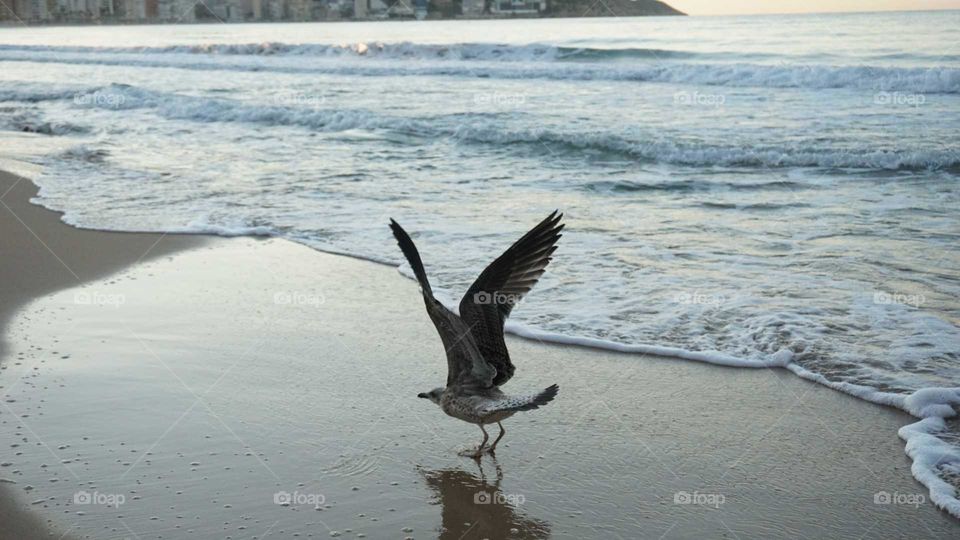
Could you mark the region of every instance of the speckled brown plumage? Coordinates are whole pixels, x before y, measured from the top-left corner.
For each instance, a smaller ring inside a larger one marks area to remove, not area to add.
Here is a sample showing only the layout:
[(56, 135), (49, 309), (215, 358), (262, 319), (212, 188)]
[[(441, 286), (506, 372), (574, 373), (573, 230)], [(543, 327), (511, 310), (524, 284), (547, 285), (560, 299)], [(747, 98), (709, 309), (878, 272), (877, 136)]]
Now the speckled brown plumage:
[[(480, 457), (488, 437), (482, 425), (500, 422), (517, 412), (535, 409), (551, 401), (558, 393), (558, 385), (553, 385), (536, 394), (508, 396), (498, 388), (513, 376), (515, 369), (504, 342), (503, 325), (513, 308), (535, 285), (551, 260), (564, 225), (560, 223), (562, 215), (555, 211), (517, 241), (483, 271), (464, 296), (459, 305), (459, 316), (445, 307), (434, 297), (419, 253), (411, 238), (397, 222), (392, 219), (390, 226), (420, 285), (428, 314), (435, 326), (446, 349), (448, 373), (446, 386), (418, 395), (438, 404), (447, 415), (481, 426), (485, 438), (473, 456)], [(491, 453), (504, 432), (501, 424), (501, 433), (491, 448)]]

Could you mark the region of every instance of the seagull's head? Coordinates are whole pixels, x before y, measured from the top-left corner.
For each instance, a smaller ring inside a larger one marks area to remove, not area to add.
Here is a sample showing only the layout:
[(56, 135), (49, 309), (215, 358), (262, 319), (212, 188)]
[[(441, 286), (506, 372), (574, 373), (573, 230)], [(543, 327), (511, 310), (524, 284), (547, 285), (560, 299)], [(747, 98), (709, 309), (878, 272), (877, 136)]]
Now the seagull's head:
[(439, 387), (425, 393), (419, 393), (418, 398), (428, 399), (432, 402), (439, 405), (440, 401), (442, 395), (445, 390), (443, 387)]

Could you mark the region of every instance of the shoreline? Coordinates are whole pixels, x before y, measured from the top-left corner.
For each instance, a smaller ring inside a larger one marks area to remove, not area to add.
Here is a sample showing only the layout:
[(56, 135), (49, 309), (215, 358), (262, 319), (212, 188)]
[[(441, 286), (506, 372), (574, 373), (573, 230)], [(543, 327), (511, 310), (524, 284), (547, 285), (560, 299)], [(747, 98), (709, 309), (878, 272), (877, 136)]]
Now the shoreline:
[[(4, 263), (0, 270), (3, 285), (0, 292), (0, 370), (7, 367), (7, 335), (13, 322), (13, 315), (34, 299), (108, 275), (129, 265), (204, 245), (206, 238), (199, 236), (103, 232), (77, 229), (60, 222), (60, 214), (29, 202), (39, 189), (31, 180), (0, 170), (0, 230), (6, 231), (0, 237), (0, 253), (15, 255), (3, 257)], [(13, 499), (7, 483), (0, 484), (0, 539), (18, 540), (65, 537), (69, 532), (55, 533), (35, 515), (21, 511)], [(0, 418), (10, 418), (10, 414), (0, 414)]]
[[(0, 250), (7, 253), (16, 253), (15, 267), (2, 269), (6, 286), (0, 291), (0, 329), (9, 323), (9, 317), (27, 302), (46, 294), (106, 276), (129, 265), (204, 245), (211, 237), (196, 234), (152, 233), (135, 233), (79, 229), (63, 223), (59, 217), (63, 214), (29, 202), (40, 190), (30, 179), (0, 170), (0, 226), (12, 233), (0, 236)], [(5, 353), (0, 339), (0, 359)], [(17, 230), (24, 230), (27, 234), (16, 234)]]
[[(4, 281), (15, 285), (3, 289), (2, 304), (5, 310), (0, 313), (0, 324), (5, 324), (5, 337), (10, 334), (10, 315), (38, 297), (48, 296), (59, 290), (101, 280), (125, 268), (131, 268), (134, 272), (148, 260), (168, 266), (175, 264), (169, 257), (175, 254), (189, 254), (193, 248), (204, 247), (222, 251), (228, 261), (230, 254), (245, 253), (251, 250), (261, 251), (265, 259), (288, 256), (296, 260), (315, 262), (328, 271), (319, 273), (320, 280), (336, 285), (339, 271), (351, 271), (371, 276), (376, 281), (387, 281), (386, 290), (406, 298), (415, 298), (415, 287), (394, 272), (391, 279), (381, 264), (371, 265), (363, 258), (349, 258), (317, 252), (307, 247), (281, 240), (260, 241), (247, 239), (226, 239), (196, 235), (174, 235), (108, 232), (76, 229), (61, 222), (57, 213), (29, 203), (29, 198), (37, 191), (31, 182), (0, 172), (0, 192), (3, 203), (14, 211), (19, 219), (13, 218), (6, 208), (0, 208), (4, 215), (0, 222), (6, 230), (22, 230), (23, 234), (5, 235), (0, 241), (3, 251), (18, 253), (17, 264), (21, 268), (20, 275)], [(746, 399), (759, 408), (770, 407), (773, 402), (774, 413), (766, 421), (771, 423), (785, 420), (808, 436), (820, 428), (808, 418), (792, 417), (793, 406), (787, 407), (783, 400), (791, 396), (779, 395), (784, 388), (797, 395), (818, 394), (817, 402), (801, 404), (814, 410), (814, 418), (826, 431), (821, 434), (821, 438), (848, 437), (838, 448), (832, 448), (829, 440), (812, 443), (813, 447), (825, 452), (834, 459), (843, 459), (833, 454), (845, 448), (862, 443), (862, 439), (872, 437), (877, 447), (883, 446), (887, 450), (897, 450), (894, 454), (884, 455), (884, 450), (873, 449), (871, 458), (856, 457), (867, 462), (885, 464), (879, 469), (893, 475), (905, 475), (906, 479), (884, 477), (884, 472), (873, 473), (875, 478), (863, 480), (896, 493), (890, 486), (908, 489), (912, 480), (906, 470), (885, 471), (884, 466), (902, 470), (902, 464), (910, 465), (895, 435), (895, 425), (916, 423), (915, 418), (896, 410), (877, 407), (871, 404), (812, 382), (804, 381), (780, 370), (732, 370), (700, 363), (647, 356), (641, 363), (635, 356), (559, 344), (544, 344), (510, 335), (507, 339), (512, 351), (518, 350), (526, 362), (532, 363), (535, 356), (552, 356), (568, 361), (575, 361), (571, 356), (582, 356), (597, 360), (592, 365), (602, 374), (613, 377), (624, 369), (641, 377), (660, 376), (668, 381), (675, 381), (678, 374), (706, 385), (705, 393), (721, 391), (716, 397), (722, 396), (739, 401)], [(701, 410), (705, 403), (681, 404), (692, 415), (698, 410), (720, 422), (701, 420), (695, 423), (702, 430), (713, 431), (712, 436), (719, 436), (728, 445), (736, 446), (729, 431), (740, 431), (755, 438), (759, 433), (769, 432), (761, 416), (757, 434), (749, 427), (735, 428), (742, 419), (733, 418), (737, 413), (754, 414), (759, 413), (748, 406), (745, 410), (728, 411), (717, 416), (717, 411)], [(0, 521), (21, 527), (21, 532), (10, 538), (44, 538), (37, 529), (40, 520), (31, 513), (25, 513), (17, 509), (19, 505), (0, 490)], [(790, 448), (807, 437), (801, 436), (794, 442), (792, 434), (778, 442), (765, 440), (765, 435), (744, 449), (753, 452), (753, 446), (760, 446), (771, 452), (777, 452), (781, 442), (788, 448), (786, 456), (768, 456), (762, 466), (776, 470), (786, 466), (781, 461), (799, 457)], [(837, 464), (816, 464), (804, 462), (801, 466), (806, 473), (827, 482), (850, 471), (833, 471)], [(409, 307), (414, 305), (418, 337), (427, 342), (435, 337), (422, 319), (418, 303), (413, 302), (396, 309), (406, 321), (410, 314)], [(671, 423), (690, 419), (681, 413), (680, 420), (673, 417), (668, 406), (667, 420), (653, 420), (659, 427), (646, 436), (657, 438), (656, 432), (666, 429)], [(747, 397), (742, 395), (742, 379), (749, 379), (764, 386), (757, 396)], [(866, 523), (878, 519), (869, 506), (856, 509), (853, 513)], [(336, 287), (328, 293), (327, 304), (335, 304), (340, 300), (335, 294), (358, 292)], [(848, 408), (865, 422), (873, 425), (859, 426), (854, 419), (840, 417)], [(680, 441), (695, 441), (701, 435), (692, 430), (678, 435)], [(702, 398), (674, 389), (667, 394), (695, 401)], [(941, 521), (934, 521), (934, 527), (951, 524), (950, 516), (933, 508), (941, 517)], [(575, 379), (561, 383), (561, 387), (577, 395)], [(357, 323), (357, 319), (348, 318), (340, 325), (346, 333), (353, 330), (351, 322)], [(851, 422), (849, 426), (829, 428), (820, 417), (832, 422)], [(877, 427), (876, 422), (882, 418), (898, 422), (893, 426)], [(739, 496), (754, 499), (758, 493), (749, 489)], [(5, 345), (0, 345), (0, 365), (5, 365)], [(472, 433), (461, 426), (457, 431), (460, 436), (472, 437)], [(527, 379), (538, 370), (521, 366)], [(365, 301), (376, 303), (376, 296), (361, 294)], [(275, 275), (264, 275), (257, 278), (263, 280), (278, 279)], [(111, 282), (99, 284), (102, 290), (115, 286)], [(358, 348), (375, 346), (376, 344), (357, 344), (347, 339)], [(641, 396), (621, 396), (625, 399), (645, 399)], [(541, 415), (530, 419), (547, 421)], [(731, 488), (731, 499), (739, 488)], [(735, 409), (744, 409), (743, 403), (738, 403)], [(729, 429), (723, 429), (724, 422), (730, 423)], [(784, 480), (795, 476), (789, 471)], [(582, 398), (589, 396), (581, 391), (578, 395)], [(801, 478), (798, 482), (809, 482), (809, 478)], [(553, 433), (555, 437), (563, 438), (563, 434)], [(886, 527), (896, 527), (895, 523), (888, 523)], [(35, 233), (26, 233), (28, 226)], [(688, 454), (686, 459), (697, 459)], [(193, 341), (188, 340), (183, 343), (190, 345)], [(868, 433), (879, 429), (880, 433)], [(740, 460), (734, 458), (734, 466)], [(648, 418), (640, 424), (649, 423)], [(411, 323), (399, 322), (403, 326)], [(429, 352), (435, 352), (427, 345)], [(905, 511), (896, 507), (897, 512)], [(189, 274), (183, 277), (190, 280)]]

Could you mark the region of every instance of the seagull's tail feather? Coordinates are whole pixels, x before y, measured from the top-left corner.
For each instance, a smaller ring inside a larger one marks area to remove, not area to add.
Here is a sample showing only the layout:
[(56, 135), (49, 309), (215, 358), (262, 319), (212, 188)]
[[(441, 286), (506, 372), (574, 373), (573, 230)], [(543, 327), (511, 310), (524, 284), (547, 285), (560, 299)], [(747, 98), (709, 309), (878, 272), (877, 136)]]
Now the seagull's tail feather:
[(495, 406), (486, 408), (486, 412), (491, 413), (505, 411), (525, 411), (537, 409), (542, 406), (552, 401), (558, 393), (559, 388), (558, 384), (554, 384), (535, 395), (515, 396), (508, 397), (498, 402)]
[(390, 219), (390, 227), (401, 249), (409, 263), (424, 293), (432, 297), (432, 291), (419, 253), (414, 243), (408, 234), (395, 220)]
[(540, 393), (536, 395), (530, 403), (523, 408), (517, 410), (527, 410), (539, 408), (541, 406), (545, 405), (553, 400), (558, 393), (560, 387), (556, 384), (553, 384), (545, 389)]

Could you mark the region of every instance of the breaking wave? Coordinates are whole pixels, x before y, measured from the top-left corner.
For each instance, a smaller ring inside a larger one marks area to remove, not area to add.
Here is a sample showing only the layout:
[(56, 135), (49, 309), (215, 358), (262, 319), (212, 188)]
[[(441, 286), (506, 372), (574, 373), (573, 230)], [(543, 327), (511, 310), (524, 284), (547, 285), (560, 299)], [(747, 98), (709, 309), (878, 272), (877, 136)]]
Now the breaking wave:
[[(745, 54), (732, 57), (742, 61), (710, 62), (717, 54), (653, 49), (610, 49), (562, 47), (545, 45), (459, 44), (453, 45), (362, 43), (340, 45), (261, 43), (257, 44), (219, 44), (158, 47), (69, 47), (0, 45), (0, 61), (177, 68), (194, 70), (269, 71), (288, 73), (319, 73), (370, 76), (446, 76), (512, 79), (585, 80), (612, 80), (717, 86), (826, 89), (845, 88), (860, 90), (960, 94), (960, 69), (938, 65), (926, 67), (906, 67), (805, 63), (744, 63)], [(617, 62), (629, 58), (634, 62)]]
[[(356, 129), (387, 130), (406, 135), (441, 137), (462, 142), (502, 146), (519, 144), (548, 145), (574, 150), (607, 152), (639, 161), (666, 163), (688, 166), (708, 166), (783, 168), (792, 167), (899, 170), (952, 169), (960, 167), (960, 149), (864, 148), (835, 147), (812, 141), (749, 147), (666, 140), (648, 140), (645, 133), (585, 133), (540, 129), (506, 130), (494, 119), (484, 118), (466, 119), (461, 115), (441, 115), (429, 118), (392, 116), (363, 109), (330, 108), (326, 109), (265, 105), (253, 105), (236, 101), (158, 92), (133, 86), (116, 84), (111, 86), (54, 91), (39, 88), (35, 94), (26, 89), (0, 92), (0, 101), (72, 100), (75, 106), (111, 110), (147, 109), (163, 118), (199, 122), (251, 123), (272, 126), (289, 126), (324, 132), (338, 132)], [(617, 184), (607, 186), (600, 182), (590, 187), (597, 190), (626, 191), (660, 190), (664, 189), (697, 190), (694, 184), (676, 186)]]

